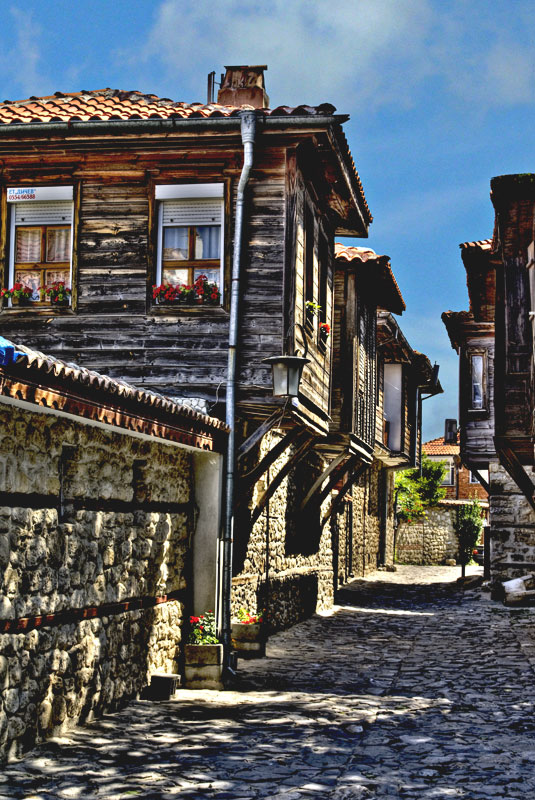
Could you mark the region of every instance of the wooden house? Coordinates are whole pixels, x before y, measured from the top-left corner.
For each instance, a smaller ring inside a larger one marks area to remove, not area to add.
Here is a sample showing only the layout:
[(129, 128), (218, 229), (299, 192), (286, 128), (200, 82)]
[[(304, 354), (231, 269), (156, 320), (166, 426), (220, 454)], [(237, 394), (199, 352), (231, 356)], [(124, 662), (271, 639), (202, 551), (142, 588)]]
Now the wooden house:
[[(520, 271), (515, 258), (511, 275), (506, 279), (506, 263), (496, 234), (500, 235), (497, 224), (495, 238), (465, 243), (460, 246), (467, 277), (469, 311), (445, 312), (442, 316), (453, 347), (459, 355), (459, 389), (460, 459), (489, 494), (489, 546), (488, 561), (491, 580), (502, 580), (522, 574), (535, 564), (535, 541), (531, 532), (535, 518), (529, 493), (529, 465), (522, 463), (521, 449), (517, 449), (519, 421), (515, 404), (521, 404), (521, 388), (526, 386), (526, 375), (514, 370), (526, 366), (521, 356), (521, 341), (525, 339), (525, 320), (529, 319), (527, 310), (519, 311), (518, 298), (508, 307), (504, 292), (506, 286), (522, 286), (521, 293), (525, 298), (525, 280), (528, 270)], [(507, 362), (506, 355), (509, 340), (513, 342), (511, 358)], [(507, 364), (514, 369), (508, 373)], [(510, 441), (508, 435), (516, 430)], [(522, 407), (522, 418), (527, 415)], [(508, 397), (515, 402), (510, 406)], [(530, 400), (525, 395), (524, 404)]]
[(469, 301), (469, 311), (454, 312), (450, 311), (443, 313), (442, 318), (448, 332), (452, 346), (459, 355), (459, 398), (460, 456), (465, 467), (478, 476), (481, 483), (488, 492), (488, 476), (489, 462), (497, 458), (494, 443), (495, 426), (494, 395), (495, 302), (496, 286), (495, 282), (497, 258), (492, 249), (492, 239), (460, 244), (463, 262), (466, 270)]
[(335, 266), (332, 420), (329, 436), (318, 446), (333, 455), (332, 465), (339, 463), (345, 475), (338, 485), (338, 494), (333, 505), (337, 512), (334, 528), (333, 543), (336, 564), (335, 581), (338, 587), (350, 577), (364, 573), (393, 561), (393, 474), (396, 468), (417, 464), (419, 456), (418, 439), (421, 425), (420, 393), (429, 390), (434, 394), (441, 390), (437, 380), (433, 384), (433, 371), (427, 358), (415, 352), (406, 341), (392, 313), (403, 314), (405, 304), (392, 271), (389, 258), (365, 247), (346, 247), (337, 243)]
[[(330, 526), (337, 505), (372, 459), (378, 431), (382, 463), (392, 468), (412, 462), (418, 451), (418, 394), (432, 379), (430, 364), (398, 337), (390, 311), (399, 312), (404, 305), (385, 258), (335, 260), (334, 236), (366, 237), (372, 218), (342, 127), (348, 118), (329, 105), (268, 108), (263, 66), (226, 68), (217, 102), (185, 103), (135, 91), (97, 90), (0, 103), (0, 268), (5, 297), (0, 319), (0, 333), (36, 349), (180, 401), (226, 420), (232, 404), (230, 471), (235, 469), (233, 533), (226, 528), (223, 550), (234, 540), (232, 588), (237, 605), (270, 608), (273, 627), (281, 627), (332, 602), (333, 565)], [(308, 358), (297, 397), (274, 397), (268, 358), (294, 353)], [(390, 403), (382, 376), (391, 372), (401, 379), (402, 400)], [(379, 314), (379, 356), (375, 354), (375, 307), (388, 310)], [(385, 415), (391, 431), (385, 442)]]
[(535, 204), (535, 176), (528, 175), (504, 175), (491, 180), (491, 197), (495, 210), (495, 249), (498, 256), (496, 268), (496, 341), (495, 364), (496, 385), (501, 389), (495, 392), (494, 404), (495, 408), (496, 449), (500, 460), (535, 509), (535, 483), (529, 467), (535, 463), (534, 448), (533, 337), (533, 302), (535, 298), (533, 271), (533, 231)]

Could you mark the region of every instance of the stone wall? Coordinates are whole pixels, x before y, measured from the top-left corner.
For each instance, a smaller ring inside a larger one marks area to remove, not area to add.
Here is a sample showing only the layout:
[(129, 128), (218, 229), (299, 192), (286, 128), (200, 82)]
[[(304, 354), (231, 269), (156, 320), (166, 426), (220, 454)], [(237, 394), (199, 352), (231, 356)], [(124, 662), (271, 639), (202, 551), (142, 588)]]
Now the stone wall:
[[(249, 496), (244, 498), (236, 519), (234, 534), (234, 570), (232, 603), (234, 614), (242, 606), (253, 612), (262, 609), (266, 611), (271, 631), (288, 627), (320, 610), (330, 608), (333, 603), (333, 564), (330, 521), (321, 527), (321, 520), (329, 508), (331, 497), (327, 498), (320, 509), (313, 505), (307, 512), (299, 512), (300, 505), (306, 493), (315, 480), (324, 470), (327, 462), (313, 450), (297, 463), (273, 494), (260, 517), (251, 528), (251, 514), (274, 478), (293, 455), (295, 448), (291, 445), (275, 462), (256, 484)], [(250, 468), (269, 452), (283, 436), (282, 431), (274, 430), (265, 436), (247, 468)]]
[[(490, 493), (489, 497), (490, 507), (491, 544), (490, 551), (491, 578), (505, 580), (535, 571), (535, 513), (517, 485), (502, 466), (496, 462), (490, 462), (489, 469)], [(533, 482), (535, 482), (535, 470), (529, 467), (525, 467)]]
[(190, 544), (194, 526), (191, 453), (179, 448), (108, 431), (65, 418), (4, 406), (0, 408), (0, 487), (5, 505), (0, 508), (0, 757), (12, 756), (65, 726), (114, 708), (141, 692), (152, 670), (176, 671), (181, 637), (181, 625), (190, 582)]
[(446, 559), (456, 559), (458, 548), (458, 543), (455, 531), (456, 512), (455, 508), (448, 508), (441, 505), (427, 510), (427, 517), (420, 522), (408, 523), (404, 522), (399, 525), (396, 538), (396, 558), (398, 562), (408, 564), (433, 565), (443, 564)]
[(382, 564), (389, 565), (393, 564), (393, 473), (385, 468), (376, 460), (361, 476), (337, 516), (335, 534), (335, 543), (337, 570), (336, 585), (342, 585), (353, 577), (362, 576), (375, 569)]

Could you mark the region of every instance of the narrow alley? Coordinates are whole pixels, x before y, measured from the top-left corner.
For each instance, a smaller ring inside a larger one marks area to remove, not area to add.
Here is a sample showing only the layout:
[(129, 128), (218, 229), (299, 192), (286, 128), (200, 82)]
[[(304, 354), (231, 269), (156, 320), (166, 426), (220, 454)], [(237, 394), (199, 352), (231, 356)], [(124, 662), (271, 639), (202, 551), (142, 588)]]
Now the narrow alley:
[(312, 797), (342, 800), (353, 798), (506, 798), (516, 800), (535, 797), (535, 721), (533, 716), (535, 651), (533, 609), (507, 610), (479, 589), (461, 591), (455, 584), (460, 569), (447, 567), (399, 567), (396, 573), (379, 572), (364, 580), (356, 580), (342, 592), (333, 614), (315, 617), (269, 639), (266, 659), (241, 662), (235, 690), (222, 692), (179, 690), (172, 701), (162, 703), (134, 702), (122, 711), (35, 748), (24, 760), (8, 765), (0, 777), (0, 800), (52, 800), (56, 798), (113, 800), (191, 798), (295, 800)]

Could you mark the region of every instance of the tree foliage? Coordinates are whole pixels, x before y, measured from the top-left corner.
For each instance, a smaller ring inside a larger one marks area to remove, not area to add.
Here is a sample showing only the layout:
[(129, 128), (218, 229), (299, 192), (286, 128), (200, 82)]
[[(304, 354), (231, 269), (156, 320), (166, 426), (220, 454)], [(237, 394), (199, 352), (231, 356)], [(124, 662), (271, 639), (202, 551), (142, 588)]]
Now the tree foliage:
[(480, 505), (478, 499), (473, 499), (469, 504), (459, 507), (457, 511), (456, 524), (456, 532), (458, 537), (459, 547), (459, 559), (462, 565), (468, 564), (472, 557), (472, 552), (480, 537), (483, 524)]
[(398, 519), (411, 523), (426, 515), (426, 509), (435, 505), (445, 497), (446, 489), (441, 485), (444, 478), (447, 463), (443, 461), (433, 461), (423, 454), (421, 474), (418, 468), (403, 471), (396, 473), (395, 484), (398, 491), (397, 498)]

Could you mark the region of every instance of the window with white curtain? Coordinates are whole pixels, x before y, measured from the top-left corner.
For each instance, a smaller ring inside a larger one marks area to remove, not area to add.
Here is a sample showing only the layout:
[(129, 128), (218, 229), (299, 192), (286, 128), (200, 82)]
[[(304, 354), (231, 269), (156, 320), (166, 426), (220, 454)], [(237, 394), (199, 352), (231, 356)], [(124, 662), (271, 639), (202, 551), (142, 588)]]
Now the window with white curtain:
[(221, 294), (223, 285), (222, 274), (223, 236), (223, 184), (202, 184), (196, 185), (156, 186), (156, 199), (160, 200), (159, 207), (157, 283), (175, 286), (191, 286), (203, 275), (210, 284), (215, 284)]
[[(10, 249), (9, 282), (10, 286), (20, 283), (32, 289), (32, 303), (49, 302), (47, 297), (39, 290), (61, 282), (71, 289), (73, 200), (64, 200), (9, 202), (9, 193), (8, 198), (10, 210)], [(72, 195), (72, 187), (61, 187), (63, 195), (68, 194)]]

